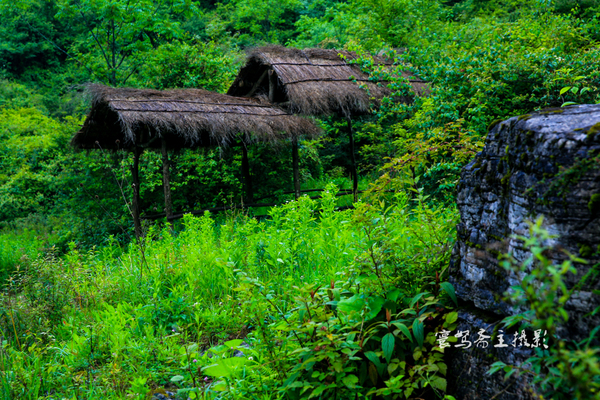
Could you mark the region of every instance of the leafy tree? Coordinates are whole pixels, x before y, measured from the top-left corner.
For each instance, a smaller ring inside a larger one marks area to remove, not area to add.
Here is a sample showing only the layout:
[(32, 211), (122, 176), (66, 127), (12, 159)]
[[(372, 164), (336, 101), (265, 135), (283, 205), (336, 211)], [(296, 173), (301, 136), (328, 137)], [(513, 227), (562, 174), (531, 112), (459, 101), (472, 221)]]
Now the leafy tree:
[(176, 38), (182, 34), (178, 17), (187, 17), (197, 11), (192, 1), (185, 0), (60, 0), (57, 5), (59, 10), (56, 17), (81, 26), (86, 33), (74, 42), (70, 50), (77, 60), (86, 65), (99, 80), (114, 86), (125, 84), (128, 80), (147, 60), (152, 51), (157, 48), (165, 40)]
[(228, 27), (233, 33), (237, 34), (242, 45), (250, 45), (258, 42), (279, 43), (285, 44), (295, 33), (294, 24), (303, 8), (303, 3), (299, 0), (233, 0), (233, 1), (219, 8), (219, 13), (228, 23)]
[(66, 59), (66, 55), (60, 50), (72, 35), (73, 31), (67, 24), (62, 24), (54, 19), (54, 2), (42, 0), (8, 1), (2, 0), (0, 4), (0, 55), (0, 66), (12, 77), (22, 77), (26, 75), (34, 75), (38, 69), (55, 69)]
[(231, 84), (237, 72), (242, 57), (234, 51), (227, 51), (217, 46), (214, 42), (204, 43), (196, 41), (176, 41), (171, 43), (166, 43), (158, 47), (148, 58), (147, 62), (140, 66), (134, 85), (142, 87), (151, 87), (159, 89), (174, 88), (202, 88), (219, 92), (225, 92)]

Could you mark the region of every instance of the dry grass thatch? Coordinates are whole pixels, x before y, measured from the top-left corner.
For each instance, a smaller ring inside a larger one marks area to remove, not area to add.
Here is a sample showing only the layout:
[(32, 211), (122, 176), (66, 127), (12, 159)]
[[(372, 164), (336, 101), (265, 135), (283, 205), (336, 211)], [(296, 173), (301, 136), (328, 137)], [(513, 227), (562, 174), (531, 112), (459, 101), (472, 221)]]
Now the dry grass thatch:
[[(286, 103), (291, 111), (308, 115), (327, 115), (335, 113), (341, 113), (346, 115), (366, 113), (373, 102), (377, 103), (383, 97), (391, 93), (386, 81), (380, 82), (372, 81), (367, 74), (363, 73), (358, 65), (346, 62), (340, 55), (341, 53), (348, 61), (358, 58), (353, 52), (323, 49), (309, 49), (301, 50), (279, 46), (268, 46), (254, 49), (250, 52), (246, 64), (241, 70), (228, 92), (231, 95), (249, 97), (259, 95), (269, 95), (269, 71), (272, 70), (276, 76), (271, 82), (274, 88), (271, 93), (270, 101), (275, 102)], [(419, 96), (427, 94), (429, 90), (427, 83), (404, 71), (402, 75), (409, 80), (415, 94)], [(392, 66), (392, 61), (375, 57), (375, 63), (388, 67)], [(399, 99), (403, 101), (409, 101), (409, 99)]]
[(165, 138), (170, 149), (189, 148), (214, 145), (226, 146), (243, 133), (245, 141), (261, 141), (274, 142), (296, 136), (312, 136), (318, 134), (319, 130), (312, 121), (293, 115), (258, 98), (241, 98), (195, 89), (161, 91), (144, 89), (113, 88), (96, 84), (88, 86), (92, 96), (92, 108), (82, 128), (73, 138), (71, 142), (74, 147), (88, 149), (101, 147), (107, 149), (130, 148), (135, 145), (150, 148), (161, 148), (161, 138)]

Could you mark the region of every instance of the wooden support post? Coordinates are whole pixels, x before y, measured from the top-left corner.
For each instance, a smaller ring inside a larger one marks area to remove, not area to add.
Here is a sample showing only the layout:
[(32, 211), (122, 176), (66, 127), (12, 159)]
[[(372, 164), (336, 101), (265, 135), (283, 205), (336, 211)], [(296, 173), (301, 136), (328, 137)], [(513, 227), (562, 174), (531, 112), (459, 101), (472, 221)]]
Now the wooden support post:
[(136, 237), (139, 241), (142, 235), (142, 231), (140, 217), (140, 191), (139, 168), (139, 162), (143, 149), (137, 146), (136, 146), (134, 150), (134, 160), (133, 165), (131, 170), (133, 182), (133, 191), (132, 206), (131, 210), (134, 222), (135, 232)]
[(274, 104), (275, 96), (275, 92), (277, 83), (277, 79), (276, 74), (275, 74), (273, 69), (270, 69), (268, 73), (269, 75), (269, 101)]
[(345, 118), (347, 119), (347, 123), (349, 138), (350, 145), (351, 165), (351, 171), (353, 179), (353, 187), (354, 201), (357, 201), (358, 184), (357, 169), (356, 165), (355, 148), (351, 117), (349, 115)]
[(163, 177), (164, 200), (165, 206), (165, 213), (167, 221), (172, 214), (172, 203), (170, 181), (170, 165), (168, 153), (167, 148), (167, 143), (164, 137), (160, 140), (162, 140), (161, 153), (162, 151)]
[(243, 176), (245, 187), (246, 200), (249, 204), (253, 202), (253, 191), (249, 164), (247, 148), (245, 142), (242, 142), (242, 166)]
[(299, 151), (298, 140), (295, 135), (292, 139), (292, 150), (293, 172), (294, 193), (297, 200), (300, 196), (300, 187), (299, 164)]

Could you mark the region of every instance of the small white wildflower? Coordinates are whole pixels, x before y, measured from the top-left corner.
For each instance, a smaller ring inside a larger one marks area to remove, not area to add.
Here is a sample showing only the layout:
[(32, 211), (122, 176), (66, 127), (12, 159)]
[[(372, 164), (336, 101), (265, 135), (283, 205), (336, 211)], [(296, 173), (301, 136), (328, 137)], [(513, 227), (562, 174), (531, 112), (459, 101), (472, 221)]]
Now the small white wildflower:
[(247, 358), (250, 360), (253, 360), (253, 357), (251, 356)]

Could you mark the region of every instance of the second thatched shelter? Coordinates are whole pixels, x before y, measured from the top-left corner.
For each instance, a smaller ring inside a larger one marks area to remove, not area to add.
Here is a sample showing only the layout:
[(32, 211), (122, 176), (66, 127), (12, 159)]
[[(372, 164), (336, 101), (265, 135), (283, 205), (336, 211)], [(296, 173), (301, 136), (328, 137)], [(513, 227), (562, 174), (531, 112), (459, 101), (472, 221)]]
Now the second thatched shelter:
[[(272, 103), (284, 103), (290, 111), (308, 115), (326, 115), (333, 114), (354, 115), (367, 113), (373, 101), (377, 102), (391, 93), (385, 80), (379, 82), (362, 71), (359, 65), (350, 61), (359, 59), (354, 52), (315, 48), (302, 50), (273, 45), (254, 49), (249, 53), (246, 64), (241, 70), (228, 92), (229, 95), (248, 97), (266, 95)], [(420, 96), (428, 92), (428, 84), (407, 72), (402, 72), (402, 76), (408, 79), (415, 94)], [(389, 69), (393, 64), (392, 60), (375, 57), (374, 61), (376, 65)]]
[[(228, 91), (229, 95), (248, 97), (267, 97), (271, 103), (278, 104), (295, 113), (317, 116), (337, 114), (346, 118), (350, 144), (350, 155), (353, 180), (354, 199), (357, 200), (358, 180), (351, 117), (369, 112), (372, 105), (380, 102), (383, 97), (390, 95), (392, 91), (388, 86), (394, 62), (388, 59), (374, 57), (373, 62), (380, 72), (381, 79), (363, 72), (359, 64), (351, 61), (360, 61), (356, 53), (331, 49), (321, 49), (315, 48), (302, 50), (273, 45), (254, 49), (249, 53), (247, 61)], [(427, 94), (429, 90), (428, 84), (407, 72), (400, 72), (402, 76), (408, 80), (413, 92), (418, 96)], [(410, 100), (407, 96), (397, 100), (405, 102)], [(296, 143), (293, 150), (297, 152)]]

